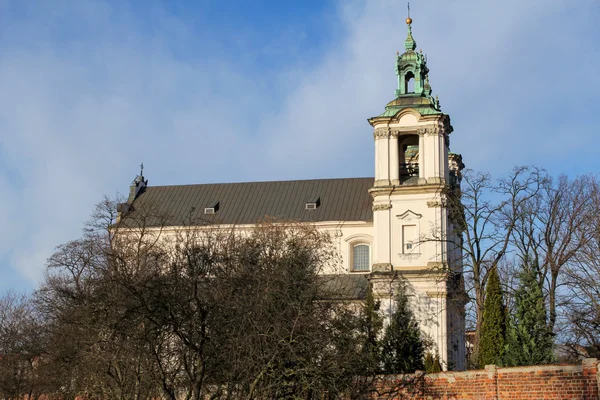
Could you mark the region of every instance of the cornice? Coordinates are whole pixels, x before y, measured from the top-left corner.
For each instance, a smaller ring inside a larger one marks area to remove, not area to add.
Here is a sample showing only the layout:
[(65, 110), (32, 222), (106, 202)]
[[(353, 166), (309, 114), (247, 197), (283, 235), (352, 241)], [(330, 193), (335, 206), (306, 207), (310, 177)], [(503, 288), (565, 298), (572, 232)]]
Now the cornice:
[(384, 124), (388, 124), (398, 122), (402, 117), (408, 113), (411, 113), (417, 116), (419, 122), (435, 122), (442, 123), (443, 125), (448, 127), (446, 131), (451, 132), (452, 128), (450, 124), (450, 119), (448, 115), (443, 113), (427, 114), (422, 114), (414, 108), (410, 107), (398, 111), (395, 115), (389, 116), (377, 116), (370, 118), (367, 120), (371, 126), (375, 126)]
[(369, 188), (369, 193), (374, 197), (382, 195), (391, 195), (396, 193), (407, 194), (422, 194), (437, 193), (441, 191), (446, 186), (443, 182), (439, 184), (426, 184), (422, 185), (398, 186), (376, 186), (370, 189)]

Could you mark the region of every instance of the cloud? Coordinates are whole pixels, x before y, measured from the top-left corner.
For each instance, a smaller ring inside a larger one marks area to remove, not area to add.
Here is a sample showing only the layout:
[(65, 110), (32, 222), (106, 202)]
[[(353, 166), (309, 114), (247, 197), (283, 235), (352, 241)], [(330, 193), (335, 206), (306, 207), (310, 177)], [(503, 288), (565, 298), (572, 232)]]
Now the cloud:
[[(37, 7), (25, 2), (0, 2), (0, 11), (8, 17), (0, 39), (0, 151), (0, 223), (0, 260), (7, 260), (1, 273), (17, 273), (36, 283), (54, 246), (78, 236), (83, 222), (103, 195), (124, 192), (143, 160), (150, 185), (373, 175), (373, 132), (366, 119), (382, 112), (395, 90), (394, 59), (396, 50), (402, 51), (406, 30), (404, 8), (394, 1), (340, 1), (334, 13), (320, 16), (330, 31), (320, 39), (320, 31), (282, 29), (281, 34), (265, 42), (259, 33), (261, 21), (232, 30), (225, 24), (195, 24), (156, 4), (144, 10), (143, 17), (130, 4), (99, 1), (55, 2)], [(537, 164), (561, 172), (585, 172), (595, 167), (592, 124), (600, 81), (594, 74), (600, 60), (596, 22), (600, 10), (594, 0), (568, 1), (443, 2), (430, 0), (413, 4), (413, 33), (419, 47), (428, 54), (432, 89), (440, 95), (443, 110), (451, 115), (455, 130), (451, 138), (452, 150), (463, 154), (469, 167), (502, 173), (516, 164)], [(312, 43), (318, 51), (304, 51)]]
[[(174, 57), (166, 46), (173, 31), (187, 41), (185, 26), (177, 30), (176, 21), (169, 21), (166, 33), (158, 27), (151, 35), (137, 30), (139, 23), (133, 19), (130, 30), (126, 15), (113, 19), (121, 11), (101, 2), (76, 2), (85, 5), (72, 10), (73, 3), (63, 3), (69, 8), (68, 27), (61, 25), (66, 22), (53, 13), (44, 21), (32, 10), (20, 10), (13, 23), (1, 41), (6, 50), (0, 57), (0, 81), (4, 88), (0, 95), (1, 119), (0, 168), (0, 220), (6, 228), (0, 232), (1, 253), (8, 259), (9, 268), (3, 267), (3, 273), (16, 272), (35, 282), (40, 279), (46, 259), (56, 245), (78, 236), (83, 222), (102, 195), (125, 191), (140, 162), (145, 161), (155, 176), (174, 177), (169, 183), (181, 183), (197, 172), (193, 181), (227, 178), (223, 172), (230, 168), (229, 157), (240, 159), (248, 147), (240, 145), (245, 141), (244, 121), (255, 118), (248, 110), (254, 83), (235, 70), (231, 60), (192, 57), (183, 61)], [(88, 25), (93, 32), (79, 37), (56, 38), (63, 32), (76, 32)]]
[[(440, 94), (443, 110), (451, 115), (456, 130), (451, 139), (452, 151), (462, 152), (470, 168), (489, 170), (501, 174), (516, 164), (539, 164), (552, 169), (557, 159), (572, 162), (572, 155), (561, 154), (565, 148), (582, 147), (580, 140), (571, 140), (563, 127), (566, 120), (571, 127), (579, 126), (578, 136), (583, 139), (593, 134), (591, 123), (584, 114), (596, 108), (591, 97), (598, 92), (600, 81), (589, 68), (600, 63), (593, 15), (598, 16), (598, 5), (592, 1), (573, 2), (532, 0), (527, 2), (509, 1), (499, 3), (462, 1), (446, 2), (419, 2), (413, 9), (413, 32), (418, 45), (429, 55), (430, 76), (434, 92)], [(288, 98), (275, 123), (268, 121), (262, 130), (269, 132), (274, 163), (289, 166), (280, 173), (299, 176), (313, 165), (319, 165), (319, 174), (328, 175), (330, 171), (349, 176), (360, 175), (372, 155), (371, 129), (364, 120), (381, 112), (396, 88), (393, 70), (394, 50), (402, 50), (406, 29), (396, 2), (373, 1), (342, 6), (340, 15), (348, 34), (336, 45), (316, 68), (304, 75), (297, 88)]]

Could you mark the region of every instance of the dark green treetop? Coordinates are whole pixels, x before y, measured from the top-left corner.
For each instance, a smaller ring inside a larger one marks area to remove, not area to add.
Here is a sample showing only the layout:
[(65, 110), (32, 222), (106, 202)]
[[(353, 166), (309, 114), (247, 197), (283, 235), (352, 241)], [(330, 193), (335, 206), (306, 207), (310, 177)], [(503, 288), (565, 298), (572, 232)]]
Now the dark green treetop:
[(553, 361), (553, 344), (552, 335), (547, 326), (546, 309), (543, 292), (538, 280), (538, 266), (537, 261), (525, 263), (519, 277), (519, 286), (515, 294), (515, 312), (509, 320), (505, 361), (506, 366), (517, 366), (547, 364)]
[(389, 325), (386, 327), (382, 343), (382, 347), (383, 373), (390, 374), (410, 373), (419, 370), (424, 370), (424, 364), (425, 344), (417, 321), (410, 307), (409, 300), (404, 283), (401, 281), (399, 285), (395, 301), (395, 309), (391, 316)]
[(369, 286), (363, 306), (361, 310), (359, 322), (363, 340), (361, 352), (363, 375), (367, 376), (380, 373), (381, 369), (381, 348), (380, 335), (383, 328), (383, 317), (379, 314), (380, 305), (380, 301), (374, 299), (372, 288), (373, 287)]
[(506, 324), (506, 310), (504, 302), (502, 290), (496, 266), (490, 270), (486, 288), (483, 315), (483, 323), (479, 342), (478, 363), (480, 367), (491, 364), (498, 365), (502, 365), (505, 348)]

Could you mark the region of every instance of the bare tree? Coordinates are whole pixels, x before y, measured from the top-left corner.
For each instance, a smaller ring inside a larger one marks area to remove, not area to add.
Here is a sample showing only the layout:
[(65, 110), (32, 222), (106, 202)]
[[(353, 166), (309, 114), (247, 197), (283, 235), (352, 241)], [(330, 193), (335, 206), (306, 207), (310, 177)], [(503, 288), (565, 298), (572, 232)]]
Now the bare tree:
[(246, 232), (202, 225), (197, 221), (187, 221), (184, 228), (165, 230), (160, 216), (143, 214), (139, 209), (117, 224), (105, 213), (112, 208), (104, 203), (81, 239), (60, 246), (50, 259), (47, 280), (38, 293), (39, 302), (49, 319), (54, 344), (47, 359), (63, 372), (62, 381), (70, 383), (61, 388), (61, 397), (73, 397), (79, 393), (105, 398), (144, 399), (157, 397), (195, 399), (323, 398), (354, 392), (354, 376), (360, 372), (358, 321), (350, 306), (325, 299), (337, 298), (331, 278), (322, 274), (324, 268), (336, 266), (337, 258), (328, 235), (306, 225), (268, 221)]
[[(547, 179), (542, 186), (542, 190), (522, 204), (513, 232), (513, 242), (523, 263), (527, 258), (539, 264), (539, 279), (545, 290), (548, 308), (548, 328), (556, 334), (556, 325), (560, 307), (567, 304), (560, 301), (561, 293), (571, 292), (568, 287), (561, 291), (561, 287), (569, 284), (563, 277), (563, 271), (577, 260), (579, 255), (588, 245), (594, 234), (594, 225), (599, 208), (596, 203), (598, 195), (598, 184), (592, 176), (584, 175), (571, 180), (561, 175), (557, 180)], [(576, 286), (570, 289), (577, 291)]]
[(463, 174), (460, 189), (453, 189), (447, 192), (447, 205), (449, 209), (451, 226), (454, 230), (446, 237), (434, 237), (426, 240), (447, 240), (460, 249), (467, 288), (473, 302), (475, 318), (475, 342), (476, 352), (482, 325), (485, 288), (489, 271), (498, 266), (509, 250), (512, 236), (518, 218), (523, 209), (523, 205), (538, 194), (546, 178), (543, 171), (534, 167), (516, 167), (508, 177), (494, 182), (489, 174), (467, 170)]
[(0, 394), (6, 399), (29, 397), (33, 400), (51, 386), (51, 378), (45, 374), (46, 370), (40, 367), (41, 359), (45, 353), (46, 338), (44, 334), (43, 323), (32, 302), (30, 297), (25, 295), (19, 295), (9, 292), (0, 298)]
[(593, 201), (593, 212), (589, 217), (587, 228), (590, 237), (580, 248), (576, 255), (575, 260), (569, 263), (564, 269), (565, 277), (564, 281), (568, 288), (569, 297), (565, 307), (568, 324), (567, 337), (566, 341), (575, 356), (581, 356), (600, 357), (600, 227), (600, 193), (596, 192)]

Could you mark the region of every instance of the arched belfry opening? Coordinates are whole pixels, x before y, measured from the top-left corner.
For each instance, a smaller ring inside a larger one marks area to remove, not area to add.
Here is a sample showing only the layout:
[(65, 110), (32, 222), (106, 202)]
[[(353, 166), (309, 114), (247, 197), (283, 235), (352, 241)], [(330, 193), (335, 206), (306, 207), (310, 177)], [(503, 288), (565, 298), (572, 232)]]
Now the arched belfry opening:
[(415, 77), (413, 72), (410, 71), (405, 74), (405, 93), (415, 93)]
[(399, 151), (399, 172), (400, 184), (404, 184), (417, 183), (419, 175), (419, 136), (416, 134), (409, 134), (400, 136), (398, 141)]

